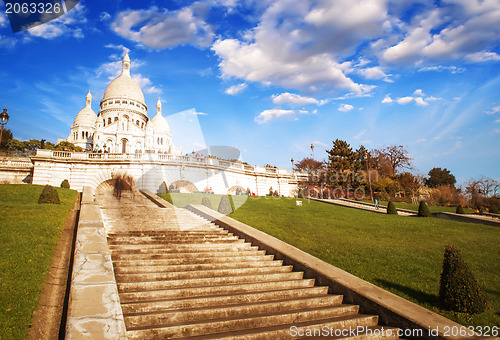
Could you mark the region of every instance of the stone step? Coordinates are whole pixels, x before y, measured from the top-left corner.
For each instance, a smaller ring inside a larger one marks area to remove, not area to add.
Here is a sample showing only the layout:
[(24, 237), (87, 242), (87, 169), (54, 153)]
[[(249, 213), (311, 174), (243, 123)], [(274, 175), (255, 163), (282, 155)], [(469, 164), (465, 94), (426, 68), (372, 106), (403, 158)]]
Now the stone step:
[(137, 236), (133, 235), (123, 236), (114, 236), (108, 235), (107, 237), (108, 241), (113, 243), (118, 242), (128, 242), (130, 243), (135, 242), (140, 243), (155, 242), (176, 240), (183, 239), (191, 240), (195, 242), (198, 240), (212, 240), (215, 242), (219, 239), (239, 239), (231, 233), (224, 234), (220, 233), (203, 233), (199, 233), (183, 235), (181, 233), (162, 235), (157, 235)]
[(152, 273), (130, 274), (115, 274), (116, 280), (119, 283), (140, 282), (144, 282), (168, 280), (195, 279), (196, 278), (215, 278), (227, 276), (249, 275), (256, 274), (288, 273), (292, 271), (292, 266), (281, 266), (275, 267), (245, 268), (217, 269), (213, 270), (201, 270), (187, 271)]
[(154, 313), (131, 315), (124, 315), (125, 322), (128, 329), (152, 327), (163, 327), (169, 325), (183, 323), (190, 323), (200, 321), (245, 318), (250, 318), (265, 315), (274, 315), (278, 316), (284, 313), (300, 312), (324, 309), (334, 309), (334, 316), (343, 315), (357, 314), (359, 307), (350, 305), (340, 305), (338, 296), (326, 295), (325, 296), (308, 298), (261, 302), (218, 307), (180, 309), (158, 313)]
[(274, 257), (273, 255), (259, 255), (253, 256), (251, 255), (247, 256), (238, 254), (234, 256), (220, 257), (199, 257), (194, 257), (158, 258), (163, 255), (152, 255), (152, 259), (146, 259), (124, 260), (119, 259), (117, 260), (113, 257), (115, 267), (128, 266), (138, 266), (141, 262), (144, 266), (167, 265), (196, 264), (219, 263), (224, 263), (232, 261), (236, 262), (243, 261), (273, 261)]
[(251, 247), (251, 243), (246, 243), (242, 240), (238, 242), (224, 243), (211, 243), (189, 244), (172, 244), (168, 246), (164, 244), (142, 245), (110, 245), (110, 250), (112, 251), (118, 248), (122, 250), (153, 249), (162, 249), (166, 251), (179, 252), (188, 252), (200, 250), (230, 250), (242, 248), (246, 248)]
[(199, 230), (190, 230), (184, 231), (174, 230), (168, 231), (160, 230), (162, 231), (153, 230), (118, 232), (111, 233), (107, 235), (108, 238), (119, 237), (130, 237), (128, 236), (137, 237), (158, 236), (181, 235), (198, 235), (202, 234), (225, 235), (233, 235), (229, 231), (218, 227), (213, 229)]
[(129, 339), (161, 339), (178, 337), (195, 336), (233, 331), (243, 330), (282, 325), (292, 325), (296, 323), (318, 320), (341, 318), (338, 326), (343, 326), (350, 323), (355, 324), (358, 322), (372, 326), (378, 323), (378, 316), (369, 316), (357, 315), (358, 310), (358, 306), (344, 305), (321, 308), (270, 315), (263, 315), (243, 318), (231, 319), (227, 318), (201, 321), (189, 323), (187, 322), (172, 325), (156, 327), (133, 327), (127, 326), (127, 335)]
[(146, 302), (160, 301), (166, 299), (173, 299), (209, 297), (217, 297), (226, 295), (241, 294), (279, 290), (284, 290), (308, 288), (314, 287), (314, 279), (294, 279), (292, 280), (287, 280), (263, 282), (252, 282), (212, 286), (192, 287), (183, 287), (175, 289), (164, 289), (147, 291), (129, 292), (120, 292), (120, 299), (121, 303)]
[(138, 247), (133, 249), (121, 249), (114, 246), (110, 246), (113, 256), (120, 257), (118, 256), (149, 255), (153, 255), (157, 254), (177, 256), (187, 256), (191, 255), (196, 256), (200, 256), (197, 254), (217, 254), (213, 256), (238, 253), (245, 254), (253, 252), (260, 254), (265, 254), (265, 251), (259, 251), (257, 247), (243, 246), (245, 247), (224, 247), (213, 249), (207, 247), (194, 249), (188, 249), (179, 247), (175, 249), (169, 248), (142, 248)]
[[(210, 340), (221, 339), (244, 340), (257, 340), (301, 338), (312, 339), (340, 339), (363, 340), (399, 339), (396, 328), (376, 325), (377, 321), (362, 315), (358, 315), (339, 318), (323, 320), (319, 320), (267, 327), (240, 331), (203, 335), (205, 336), (185, 337), (184, 339)], [(386, 331), (382, 336), (382, 330)]]
[(284, 261), (277, 260), (272, 261), (244, 261), (240, 262), (218, 263), (196, 264), (178, 265), (156, 266), (145, 266), (140, 263), (136, 266), (132, 267), (128, 266), (126, 267), (122, 266), (114, 268), (115, 274), (128, 274), (151, 273), (176, 272), (186, 272), (202, 270), (234, 269), (239, 268), (249, 268), (272, 267), (277, 267), (282, 265)]
[(184, 279), (174, 280), (156, 281), (117, 283), (119, 293), (126, 292), (131, 292), (155, 290), (179, 288), (184, 287), (195, 287), (212, 286), (239, 283), (251, 283), (264, 282), (285, 280), (302, 279), (303, 273), (301, 272), (292, 272), (288, 273), (275, 273), (258, 275), (260, 274), (234, 276), (220, 277), (206, 278)]
[[(308, 297), (325, 296), (328, 291), (328, 287), (316, 287), (309, 287), (258, 292), (229, 294), (225, 295), (183, 298), (176, 298), (160, 300), (152, 302), (122, 303), (122, 308), (124, 315), (128, 315), (142, 313), (147, 313), (162, 312), (175, 309), (180, 309), (224, 306), (235, 305), (245, 303), (251, 303), (289, 299), (298, 299)], [(342, 296), (336, 294), (337, 298), (336, 304), (342, 303)]]
[(239, 238), (235, 236), (221, 236), (217, 237), (199, 237), (193, 238), (185, 237), (187, 238), (178, 237), (157, 239), (137, 238), (128, 238), (125, 240), (118, 240), (108, 239), (108, 244), (110, 245), (141, 246), (141, 247), (148, 246), (167, 246), (173, 244), (186, 244), (192, 246), (196, 245), (211, 244), (209, 245), (215, 244), (238, 243), (244, 243), (244, 240)]

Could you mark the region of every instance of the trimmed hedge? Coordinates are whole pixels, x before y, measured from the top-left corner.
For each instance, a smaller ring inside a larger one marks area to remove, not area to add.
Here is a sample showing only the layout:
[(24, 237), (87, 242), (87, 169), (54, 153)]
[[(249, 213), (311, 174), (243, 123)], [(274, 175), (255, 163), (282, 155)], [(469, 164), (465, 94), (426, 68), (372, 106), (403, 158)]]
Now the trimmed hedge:
[(447, 245), (445, 249), (443, 264), (443, 271), (440, 280), (440, 288), (439, 297), (444, 308), (458, 312), (464, 312), (474, 314), (481, 313), (485, 311), (487, 307), (487, 302), (481, 290), (479, 285), (466, 263), (462, 259), (459, 251), (455, 246)]
[(70, 189), (70, 184), (68, 180), (66, 179), (62, 181), (60, 186), (61, 188)]
[(233, 211), (232, 209), (230, 200), (228, 196), (222, 196), (218, 207), (218, 212), (226, 215), (232, 213)]
[(421, 201), (419, 205), (418, 212), (417, 216), (420, 217), (432, 217), (432, 215), (429, 210), (427, 204), (423, 201)]
[(41, 194), (40, 195), (38, 200), (38, 204), (44, 204), (42, 203), (53, 204), (60, 204), (60, 201), (59, 196), (56, 190), (56, 189), (49, 185), (46, 185), (43, 189)]
[(396, 208), (393, 202), (391, 201), (389, 201), (387, 207), (387, 214), (391, 214), (398, 215), (397, 209)]
[(213, 209), (212, 206), (210, 199), (207, 197), (203, 197), (201, 203), (203, 205), (209, 208), (209, 209)]
[(460, 205), (458, 205), (456, 210), (456, 214), (465, 214), (463, 207)]

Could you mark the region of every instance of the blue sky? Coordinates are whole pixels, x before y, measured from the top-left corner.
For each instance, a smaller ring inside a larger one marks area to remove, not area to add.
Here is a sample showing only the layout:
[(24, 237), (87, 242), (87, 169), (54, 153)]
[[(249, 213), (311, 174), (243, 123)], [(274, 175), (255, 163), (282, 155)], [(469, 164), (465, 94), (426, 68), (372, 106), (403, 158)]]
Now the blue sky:
[(104, 1), (82, 1), (65, 16), (26, 31), (13, 34), (2, 3), (0, 9), (0, 107), (8, 109), (11, 119), (8, 125), (17, 139), (44, 138), (51, 141), (67, 137), (75, 115), (83, 108), (88, 88), (93, 94), (93, 108), (96, 113), (106, 86), (119, 74), (123, 52), (128, 49), (132, 64), (131, 72), (143, 89), (150, 117), (154, 116), (156, 99), (162, 97), (164, 116), (194, 108), (206, 145), (233, 145), (241, 150), (243, 160), (256, 165), (271, 164), (290, 169), (290, 159), (299, 160), (311, 154), (310, 145), (315, 144), (314, 157), (321, 160), (336, 138), (345, 139), (356, 149), (361, 143), (370, 149), (396, 144), (407, 146), (418, 172), (425, 174), (433, 167), (448, 167), (460, 182), (483, 175), (500, 180), (500, 0), (391, 1), (387, 0), (284, 0)]

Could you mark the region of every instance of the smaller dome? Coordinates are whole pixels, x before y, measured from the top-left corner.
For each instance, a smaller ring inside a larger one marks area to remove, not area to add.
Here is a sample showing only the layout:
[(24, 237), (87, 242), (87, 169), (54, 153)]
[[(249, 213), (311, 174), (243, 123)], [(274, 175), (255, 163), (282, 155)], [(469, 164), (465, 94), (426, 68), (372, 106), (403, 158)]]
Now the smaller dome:
[(79, 112), (75, 118), (73, 126), (87, 126), (94, 127), (97, 117), (96, 113), (92, 110), (91, 105), (92, 97), (89, 89), (89, 91), (86, 97), (86, 104), (84, 108)]
[(161, 109), (161, 102), (159, 98), (156, 107), (157, 107), (157, 111), (156, 115), (150, 120), (150, 122), (155, 132), (165, 132), (169, 133), (170, 131), (169, 125), (166, 119), (162, 116)]

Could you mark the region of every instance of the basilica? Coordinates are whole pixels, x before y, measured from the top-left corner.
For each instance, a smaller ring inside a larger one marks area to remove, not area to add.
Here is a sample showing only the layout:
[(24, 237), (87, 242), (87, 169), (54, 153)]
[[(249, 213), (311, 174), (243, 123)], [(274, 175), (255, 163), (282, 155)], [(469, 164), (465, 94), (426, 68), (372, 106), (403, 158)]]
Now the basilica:
[(130, 75), (131, 62), (127, 52), (123, 58), (121, 75), (109, 84), (100, 103), (100, 108), (97, 115), (91, 108), (92, 96), (89, 91), (86, 97), (85, 107), (78, 113), (71, 128), (71, 132), (66, 140), (87, 151), (111, 153), (157, 153), (177, 155), (181, 153), (180, 148), (176, 148), (172, 142), (172, 137), (167, 120), (162, 115), (160, 98), (156, 105), (156, 115), (150, 120), (147, 114), (147, 107), (142, 90)]

